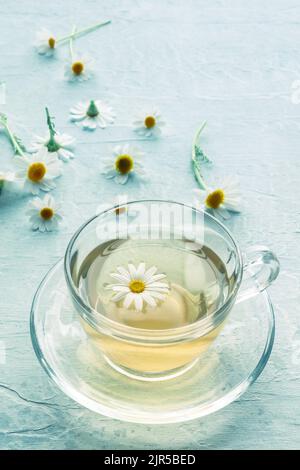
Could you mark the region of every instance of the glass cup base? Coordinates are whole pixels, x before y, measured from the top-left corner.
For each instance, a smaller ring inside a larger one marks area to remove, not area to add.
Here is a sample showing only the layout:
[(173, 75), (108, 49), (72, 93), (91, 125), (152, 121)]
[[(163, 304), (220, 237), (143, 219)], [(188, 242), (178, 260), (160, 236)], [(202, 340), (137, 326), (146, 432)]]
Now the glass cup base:
[[(141, 374), (131, 370), (116, 371), (115, 364), (108, 364), (99, 348), (94, 348), (79, 319), (69, 294), (64, 277), (63, 259), (49, 271), (37, 290), (31, 310), (31, 334), (33, 346), (41, 365), (50, 377), (64, 393), (81, 405), (97, 413), (112, 418), (135, 423), (154, 424), (163, 424), (188, 421), (206, 416), (223, 408), (242, 395), (257, 378), (263, 370), (269, 358), (274, 341), (275, 325), (273, 307), (267, 292), (234, 305), (223, 329), (207, 350), (195, 364), (189, 364), (172, 373), (178, 375), (170, 380), (141, 380)], [(139, 380), (134, 380), (123, 372), (135, 374)], [(45, 388), (49, 384), (45, 380)]]
[(171, 370), (154, 373), (152, 372), (147, 373), (132, 369), (121, 366), (112, 361), (110, 358), (105, 355), (103, 355), (106, 362), (116, 371), (132, 379), (143, 381), (147, 381), (151, 382), (169, 380), (178, 377), (188, 371), (198, 362), (199, 358), (197, 358), (193, 361), (185, 365)]

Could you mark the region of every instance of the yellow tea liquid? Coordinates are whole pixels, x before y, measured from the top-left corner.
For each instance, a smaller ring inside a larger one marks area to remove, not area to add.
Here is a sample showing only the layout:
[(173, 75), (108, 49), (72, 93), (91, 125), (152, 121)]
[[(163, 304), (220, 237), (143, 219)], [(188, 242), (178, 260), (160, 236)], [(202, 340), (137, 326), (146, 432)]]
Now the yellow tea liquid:
[[(85, 301), (101, 314), (118, 323), (140, 329), (141, 334), (146, 330), (157, 330), (172, 329), (187, 325), (210, 315), (223, 303), (229, 294), (232, 283), (228, 277), (224, 263), (211, 249), (188, 240), (126, 240), (109, 241), (94, 249), (85, 259), (81, 265), (77, 282), (81, 295)], [(219, 332), (220, 326), (203, 337), (192, 340), (165, 345), (121, 340), (102, 334), (82, 320), (85, 329), (95, 346), (117, 365), (147, 373), (156, 373), (175, 369), (189, 363), (199, 356), (201, 352), (205, 351)], [(123, 300), (117, 303), (111, 300), (114, 292), (105, 288), (109, 284), (117, 282), (109, 274), (116, 272), (117, 267), (121, 266), (127, 269), (129, 262), (137, 266), (142, 262), (146, 263), (146, 269), (156, 265), (157, 272), (167, 275), (163, 281), (168, 283), (170, 290), (164, 301), (159, 301), (156, 307), (144, 306), (142, 311), (137, 311), (133, 303), (127, 310), (123, 305)]]

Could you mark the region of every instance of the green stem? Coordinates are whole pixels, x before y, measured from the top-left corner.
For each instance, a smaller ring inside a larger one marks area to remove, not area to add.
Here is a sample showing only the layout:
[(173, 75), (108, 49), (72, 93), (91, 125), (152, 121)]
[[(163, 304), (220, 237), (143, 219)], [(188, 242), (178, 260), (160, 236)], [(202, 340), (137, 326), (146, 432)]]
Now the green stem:
[(47, 144), (48, 151), (51, 152), (56, 152), (60, 147), (57, 143), (55, 139), (56, 130), (55, 129), (54, 125), (50, 116), (48, 108), (46, 106), (45, 111), (46, 109), (47, 123), (48, 127), (50, 136), (50, 138)]
[(99, 115), (99, 111), (94, 101), (95, 100), (91, 100), (87, 111), (87, 115), (90, 117), (95, 117)]
[(0, 121), (4, 128), (6, 132), (13, 147), (15, 154), (19, 155), (20, 156), (25, 156), (25, 154), (21, 147), (17, 141), (15, 136), (11, 129), (10, 128), (7, 122), (7, 118), (6, 116), (2, 114), (0, 117)]
[(197, 145), (200, 136), (205, 127), (206, 127), (207, 121), (204, 121), (196, 132), (193, 140), (192, 147), (192, 158), (194, 174), (196, 179), (198, 183), (202, 189), (206, 189), (206, 185), (202, 176), (200, 166), (196, 159), (195, 149)]
[(73, 33), (70, 35), (65, 36), (56, 40), (56, 44), (58, 44), (67, 41), (71, 38), (75, 39), (76, 38), (83, 35), (93, 31), (101, 27), (111, 23), (111, 20), (107, 20), (107, 21), (96, 24), (90, 27), (86, 28), (83, 29)]

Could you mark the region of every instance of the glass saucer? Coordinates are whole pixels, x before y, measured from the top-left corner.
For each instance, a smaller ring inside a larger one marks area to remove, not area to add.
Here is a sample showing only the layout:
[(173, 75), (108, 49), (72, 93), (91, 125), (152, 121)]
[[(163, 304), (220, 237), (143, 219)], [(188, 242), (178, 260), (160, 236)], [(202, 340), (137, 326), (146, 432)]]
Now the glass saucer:
[(132, 422), (152, 424), (187, 421), (210, 414), (224, 407), (242, 395), (258, 377), (266, 365), (273, 346), (275, 329), (273, 309), (269, 296), (266, 292), (234, 306), (223, 330), (205, 354), (196, 362), (194, 366), (178, 377), (164, 381), (144, 382), (128, 377), (113, 369), (101, 354), (91, 347), (89, 339), (80, 324), (78, 315), (71, 302), (64, 277), (63, 260), (60, 260), (49, 272), (39, 286), (33, 302), (31, 314), (31, 335), (34, 349), (41, 364), (49, 375), (63, 392), (80, 404), (96, 412), (109, 417)]

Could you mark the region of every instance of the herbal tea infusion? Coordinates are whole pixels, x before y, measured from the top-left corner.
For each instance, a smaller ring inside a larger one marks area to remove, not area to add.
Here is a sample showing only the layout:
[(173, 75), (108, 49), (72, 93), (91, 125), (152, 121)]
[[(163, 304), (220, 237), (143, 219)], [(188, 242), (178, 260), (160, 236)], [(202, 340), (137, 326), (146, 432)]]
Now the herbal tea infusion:
[[(147, 330), (160, 330), (176, 328), (190, 324), (214, 312), (224, 303), (230, 291), (231, 281), (228, 277), (225, 265), (219, 257), (208, 247), (186, 240), (129, 240), (108, 241), (96, 247), (84, 260), (79, 271), (79, 289), (81, 297), (94, 309), (111, 320), (132, 327)], [(194, 341), (167, 346), (135, 344), (110, 338), (93, 329), (85, 323), (85, 329), (92, 337), (94, 342), (107, 356), (120, 365), (133, 369), (148, 372), (174, 369), (192, 361), (201, 351), (206, 349), (214, 338), (217, 332)]]
[[(238, 246), (229, 232), (218, 220), (206, 213), (182, 204), (165, 201), (137, 201), (102, 211), (76, 232), (69, 244), (65, 258), (65, 275), (76, 308), (92, 349), (100, 350), (111, 366), (123, 373), (142, 380), (160, 380), (173, 377), (189, 369), (218, 335), (234, 303), (256, 295), (267, 287), (277, 277), (279, 270), (278, 260), (267, 248), (253, 247), (246, 251), (246, 264), (244, 269)], [(241, 287), (243, 273), (244, 279)]]

